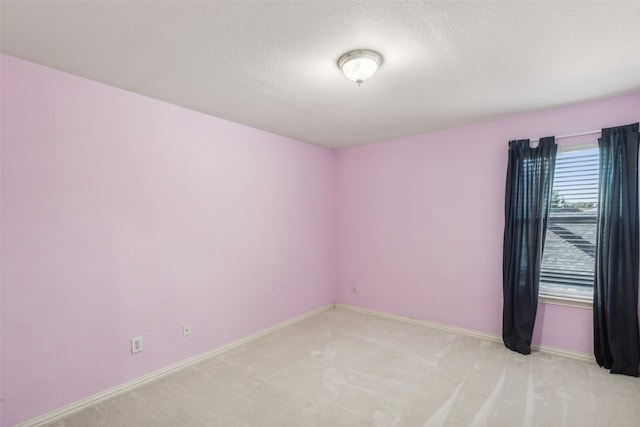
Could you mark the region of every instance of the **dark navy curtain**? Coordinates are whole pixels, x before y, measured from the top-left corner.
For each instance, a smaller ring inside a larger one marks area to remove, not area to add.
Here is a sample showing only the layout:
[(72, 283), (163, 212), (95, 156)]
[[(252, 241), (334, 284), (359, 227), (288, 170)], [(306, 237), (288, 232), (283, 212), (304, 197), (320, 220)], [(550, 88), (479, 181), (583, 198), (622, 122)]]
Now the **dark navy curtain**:
[(557, 148), (554, 137), (541, 138), (537, 147), (531, 148), (529, 140), (509, 141), (509, 147), (505, 202), (505, 222), (503, 252), (503, 340), (506, 347), (521, 354), (529, 354), (538, 303), (538, 286), (543, 248), (549, 214)]
[(638, 320), (639, 231), (638, 196), (638, 172), (639, 124), (635, 124), (602, 130), (602, 136), (599, 140), (600, 160), (600, 185), (593, 309), (594, 319), (594, 352), (598, 364), (614, 373), (638, 376), (640, 360), (640, 336)]

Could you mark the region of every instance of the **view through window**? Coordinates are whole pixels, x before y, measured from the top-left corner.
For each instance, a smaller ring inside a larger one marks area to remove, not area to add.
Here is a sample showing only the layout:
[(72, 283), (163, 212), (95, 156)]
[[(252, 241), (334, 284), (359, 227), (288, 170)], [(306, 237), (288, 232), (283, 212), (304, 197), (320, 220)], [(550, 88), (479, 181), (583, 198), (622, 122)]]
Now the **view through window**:
[(540, 279), (540, 294), (583, 300), (592, 300), (594, 279), (597, 217), (599, 152), (595, 143), (588, 148), (557, 153), (551, 208), (544, 247)]

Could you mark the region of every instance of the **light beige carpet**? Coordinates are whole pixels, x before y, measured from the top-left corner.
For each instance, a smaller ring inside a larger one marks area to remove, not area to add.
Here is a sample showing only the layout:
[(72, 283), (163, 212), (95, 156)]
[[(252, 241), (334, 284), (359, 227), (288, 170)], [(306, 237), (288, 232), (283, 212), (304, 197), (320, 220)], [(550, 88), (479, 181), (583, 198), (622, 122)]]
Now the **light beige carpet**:
[(287, 327), (221, 355), (214, 357), (55, 422), (50, 426), (274, 426), (351, 426), (545, 426), (640, 426), (640, 379), (608, 374), (594, 364), (541, 353), (523, 356), (508, 350), (498, 343), (340, 309), (335, 309)]

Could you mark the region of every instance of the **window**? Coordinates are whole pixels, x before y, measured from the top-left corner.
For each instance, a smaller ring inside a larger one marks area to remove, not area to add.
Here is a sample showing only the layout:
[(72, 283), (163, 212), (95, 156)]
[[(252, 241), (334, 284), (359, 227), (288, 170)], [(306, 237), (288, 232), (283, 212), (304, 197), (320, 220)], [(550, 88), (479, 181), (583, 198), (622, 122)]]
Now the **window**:
[(592, 301), (595, 264), (595, 253), (598, 201), (598, 179), (599, 154), (597, 146), (593, 144), (588, 148), (560, 152), (557, 154), (553, 187), (551, 208), (544, 247), (540, 278), (540, 295)]

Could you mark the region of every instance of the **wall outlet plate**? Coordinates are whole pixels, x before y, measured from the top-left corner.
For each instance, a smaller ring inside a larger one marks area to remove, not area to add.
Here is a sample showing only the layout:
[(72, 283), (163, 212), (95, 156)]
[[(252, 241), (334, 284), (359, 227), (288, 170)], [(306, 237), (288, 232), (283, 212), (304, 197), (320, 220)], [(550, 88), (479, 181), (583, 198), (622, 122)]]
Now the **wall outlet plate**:
[(191, 327), (189, 323), (183, 323), (182, 328), (183, 337), (185, 337), (191, 335)]
[(143, 351), (143, 339), (141, 335), (140, 337), (136, 337), (131, 339), (131, 353), (134, 354)]
[(358, 293), (359, 289), (359, 287), (358, 283), (354, 283), (356, 282), (352, 283), (352, 292), (354, 293)]

